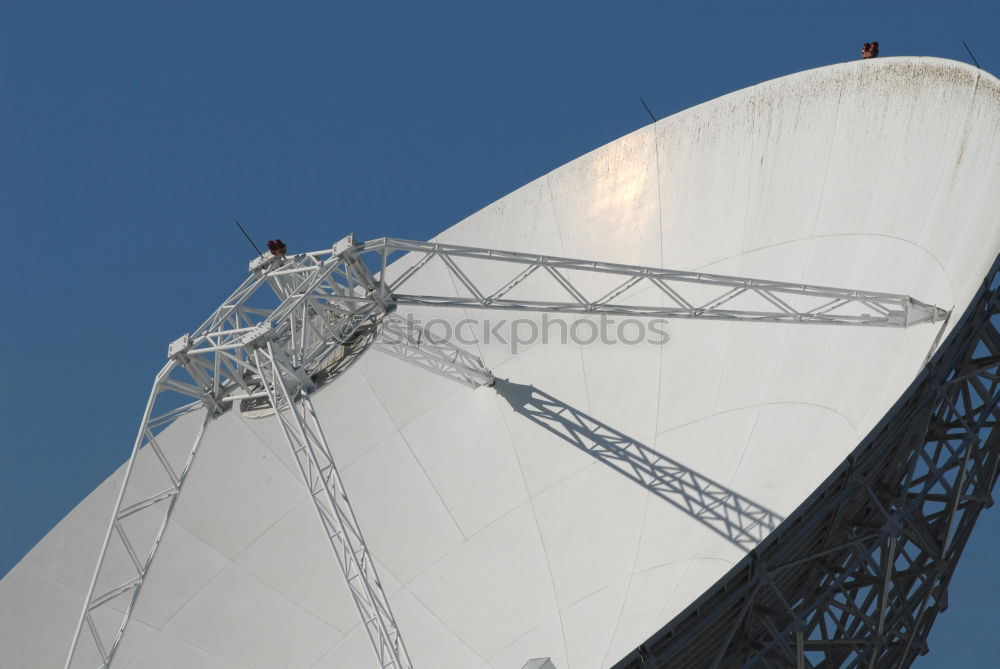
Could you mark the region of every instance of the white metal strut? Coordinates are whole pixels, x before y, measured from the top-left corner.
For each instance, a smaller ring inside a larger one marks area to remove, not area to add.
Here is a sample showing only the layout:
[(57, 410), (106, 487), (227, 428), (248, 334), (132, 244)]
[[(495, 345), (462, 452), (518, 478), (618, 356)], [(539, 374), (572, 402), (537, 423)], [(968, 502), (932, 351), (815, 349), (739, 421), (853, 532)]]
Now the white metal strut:
[[(434, 306), (564, 313), (896, 327), (943, 320), (949, 312), (904, 295), (798, 284), (387, 238), (359, 244), (350, 235), (327, 250), (286, 257), (261, 257), (250, 263), (251, 274), (198, 329), (170, 344), (167, 363), (157, 376), (131, 454), (64, 667), (108, 667), (112, 663), (206, 429), (215, 418), (241, 402), (268, 401), (295, 457), (323, 528), (353, 596), (381, 668), (406, 669), (412, 665), (313, 408), (309, 395), (339, 374), (374, 339), (373, 347), (420, 367), (473, 387), (493, 384), (493, 376), (479, 358), (393, 314), (399, 306)], [(442, 265), (461, 290), (453, 296), (406, 292), (416, 275)], [(163, 431), (178, 420), (196, 422), (195, 438), (187, 444), (162, 439)], [(144, 475), (135, 477), (137, 463)]]
[(421, 328), (412, 321), (401, 317), (396, 314), (391, 314), (384, 319), (382, 326), (382, 334), (374, 344), (373, 348), (435, 374), (474, 388), (493, 384), (494, 379), (492, 374), (478, 357), (454, 345), (449, 341)]
[(285, 438), (293, 453), (328, 541), (333, 549), (381, 667), (385, 669), (409, 669), (412, 664), (401, 639), (398, 628), (361, 532), (360, 526), (352, 510), (309, 395), (305, 394), (300, 401), (296, 401), (296, 385), (288, 385), (296, 379), (295, 370), (281, 349), (266, 337), (253, 343), (253, 356)]
[[(855, 325), (875, 327), (901, 327), (943, 320), (949, 312), (905, 295), (610, 263), (435, 243), (383, 238), (360, 245), (352, 252), (372, 263), (380, 279), (380, 289), (389, 293), (393, 304), (569, 313), (799, 323)], [(414, 277), (436, 264), (444, 266), (459, 286), (460, 295), (448, 296), (409, 293), (405, 289)], [(519, 296), (519, 288), (531, 281), (533, 293), (550, 297)], [(390, 264), (399, 252), (408, 253), (410, 262), (398, 266)]]

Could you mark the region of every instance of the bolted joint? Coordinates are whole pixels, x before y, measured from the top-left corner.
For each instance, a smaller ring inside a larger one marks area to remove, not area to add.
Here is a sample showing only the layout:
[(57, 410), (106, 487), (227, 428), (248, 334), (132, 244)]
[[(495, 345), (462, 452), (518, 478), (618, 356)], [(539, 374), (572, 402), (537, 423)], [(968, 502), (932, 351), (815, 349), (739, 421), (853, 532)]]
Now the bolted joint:
[(265, 256), (261, 255), (252, 259), (249, 264), (249, 271), (259, 276), (263, 276), (268, 271), (274, 267), (284, 264), (285, 260), (283, 256), (271, 255)]
[(168, 358), (179, 361), (182, 361), (192, 346), (192, 337), (187, 333), (175, 340), (168, 345)]
[(214, 396), (210, 392), (206, 392), (201, 401), (204, 407), (211, 411), (213, 417), (217, 418), (227, 411), (231, 405), (227, 403), (222, 403)]
[(332, 248), (333, 255), (337, 256), (353, 248), (357, 245), (354, 234), (350, 233), (339, 241), (335, 242)]
[(381, 282), (379, 282), (374, 290), (370, 292), (369, 296), (375, 299), (382, 313), (387, 314), (394, 312), (398, 308), (395, 299), (388, 286)]
[(258, 325), (242, 336), (240, 342), (244, 348), (251, 350), (264, 347), (270, 341), (274, 338), (274, 333), (271, 321), (267, 321)]

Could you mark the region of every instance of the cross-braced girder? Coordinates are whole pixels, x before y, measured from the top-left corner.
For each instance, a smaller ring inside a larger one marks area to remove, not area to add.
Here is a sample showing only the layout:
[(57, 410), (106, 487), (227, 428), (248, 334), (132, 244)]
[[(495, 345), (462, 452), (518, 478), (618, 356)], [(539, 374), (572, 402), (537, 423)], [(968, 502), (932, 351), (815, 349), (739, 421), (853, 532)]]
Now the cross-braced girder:
[[(197, 382), (185, 374), (176, 360), (170, 360), (157, 375), (130, 458), (124, 470), (122, 483), (66, 661), (66, 667), (108, 667), (115, 657), (127, 624), (148, 574), (170, 517), (206, 430), (214, 414), (214, 407), (200, 400), (191, 401), (185, 390)], [(193, 440), (188, 444), (160, 444), (164, 429), (180, 420), (193, 420), (198, 424)], [(141, 463), (144, 475), (140, 478), (134, 476), (136, 463)]]
[[(944, 320), (947, 311), (904, 295), (638, 266), (428, 242), (383, 238), (361, 244), (356, 252), (372, 264), (382, 284), (398, 306), (410, 305), (652, 317), (691, 318), (792, 323), (813, 323), (897, 327)], [(455, 281), (458, 294), (451, 296), (411, 293), (406, 290), (420, 274), (435, 266), (443, 266)], [(410, 262), (395, 268), (390, 262), (401, 252), (410, 254)], [(531, 295), (518, 290), (530, 283)]]
[(937, 615), (947, 607), (947, 585), (980, 511), (992, 505), (992, 493), (1000, 473), (1000, 264), (999, 258), (965, 315), (927, 367), (888, 414), (820, 489), (769, 537), (706, 594), (617, 665), (617, 669), (637, 667), (744, 668), (755, 667), (904, 668), (928, 650), (926, 637)]
[(294, 391), (289, 388), (286, 378), (294, 376), (287, 356), (270, 341), (262, 341), (254, 350), (253, 355), (284, 436), (293, 453), (327, 539), (335, 554), (382, 669), (408, 669), (412, 666), (370, 554), (364, 541), (359, 524), (350, 505), (318, 418), (308, 395), (296, 402)]
[(372, 347), (377, 350), (438, 375), (473, 388), (493, 384), (494, 380), (492, 375), (479, 358), (454, 345), (447, 339), (436, 335), (421, 328), (415, 321), (391, 314), (383, 322), (382, 335)]
[[(111, 665), (207, 426), (232, 407), (269, 405), (301, 467), (302, 476), (351, 591), (382, 667), (410, 667), (406, 650), (312, 408), (310, 394), (335, 377), (370, 346), (415, 365), (473, 387), (493, 384), (492, 375), (479, 358), (393, 314), (398, 307), (435, 306), (590, 314), (898, 327), (943, 320), (948, 312), (904, 295), (814, 286), (386, 238), (359, 244), (350, 235), (326, 251), (254, 259), (249, 277), (195, 331), (170, 344), (167, 363), (158, 375), (131, 454), (65, 667)], [(410, 291), (438, 263), (461, 288), (456, 296)], [(199, 421), (192, 442), (162, 446), (159, 437), (167, 427), (181, 419)], [(135, 464), (145, 459), (143, 477), (134, 477)], [(150, 470), (162, 484), (149, 488)], [(543, 298), (522, 295), (528, 285)], [(658, 477), (663, 468), (651, 463)]]

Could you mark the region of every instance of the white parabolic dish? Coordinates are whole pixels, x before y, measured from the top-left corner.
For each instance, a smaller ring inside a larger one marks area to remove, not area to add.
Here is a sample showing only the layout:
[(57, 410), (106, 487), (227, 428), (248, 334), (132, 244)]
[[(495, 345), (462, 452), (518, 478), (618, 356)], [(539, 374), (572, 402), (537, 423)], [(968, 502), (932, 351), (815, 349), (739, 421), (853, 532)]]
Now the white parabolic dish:
[[(892, 58), (835, 65), (770, 81), (703, 104), (631, 133), (536, 180), (443, 232), (435, 240), (463, 245), (906, 294), (962, 313), (1000, 249), (1000, 145), (1000, 81), (974, 67), (932, 58)], [(533, 421), (493, 388), (471, 390), (373, 351), (313, 398), (413, 660), (418, 667), (520, 669), (530, 658), (550, 657), (558, 669), (608, 667), (671, 619), (746, 553), (706, 525), (695, 505), (686, 511), (577, 448), (567, 436)], [(646, 448), (784, 518), (798, 506), (865, 436), (913, 379), (940, 334), (939, 324), (902, 330), (675, 320), (666, 345), (538, 344), (512, 355), (506, 346), (479, 340), (476, 351), (498, 378), (532, 387)], [(367, 667), (374, 663), (368, 641), (276, 424), (228, 412), (213, 424), (179, 503), (116, 660), (120, 667)], [(0, 582), (0, 666), (62, 666), (121, 476), (119, 471), (88, 496)], [(456, 287), (444, 268), (421, 275), (426, 293), (454, 294)], [(181, 420), (168, 431), (165, 447), (187, 447), (194, 422)], [(488, 315), (436, 308), (416, 315), (452, 321)], [(350, 231), (330, 229), (331, 240)]]

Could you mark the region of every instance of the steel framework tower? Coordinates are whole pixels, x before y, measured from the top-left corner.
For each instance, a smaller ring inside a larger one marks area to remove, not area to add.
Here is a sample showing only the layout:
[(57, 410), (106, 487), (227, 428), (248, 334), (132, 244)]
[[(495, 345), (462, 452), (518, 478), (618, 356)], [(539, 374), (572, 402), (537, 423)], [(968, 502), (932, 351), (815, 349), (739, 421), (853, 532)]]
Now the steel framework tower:
[[(156, 376), (65, 665), (74, 667), (81, 639), (91, 640), (105, 668), (111, 665), (203, 436), (212, 420), (235, 405), (274, 415), (293, 454), (324, 533), (334, 553), (381, 667), (401, 669), (413, 666), (347, 496), (309, 395), (335, 378), (370, 346), (471, 387), (494, 384), (493, 376), (479, 358), (395, 315), (398, 306), (431, 306), (590, 315), (597, 314), (803, 324), (828, 324), (895, 328), (944, 321), (949, 312), (903, 295), (788, 283), (386, 238), (358, 244), (350, 235), (326, 251), (254, 259), (250, 276), (198, 329), (170, 344), (166, 366)], [(707, 496), (696, 512), (718, 532), (727, 513), (749, 518), (729, 539), (748, 550), (776, 524), (773, 514), (756, 513), (742, 497), (694, 483)], [(665, 459), (622, 444), (623, 436), (604, 425), (600, 442), (587, 447), (602, 459), (602, 444), (613, 443), (627, 454), (628, 475), (655, 472), (661, 482), (672, 465)], [(201, 411), (200, 426), (182, 466), (171, 463), (157, 437), (179, 417)], [(129, 483), (137, 456), (147, 449), (155, 455), (166, 485), (155, 494), (138, 494)], [(409, 285), (434, 262), (443, 265), (462, 290), (453, 296), (406, 291)], [(559, 298), (523, 300), (513, 297), (517, 286), (536, 273)], [(656, 493), (675, 503), (693, 487), (676, 475)], [(110, 636), (102, 634), (94, 618), (98, 609), (119, 619)], [(545, 396), (525, 404), (525, 413), (544, 424)], [(144, 535), (132, 523), (140, 514), (155, 519), (156, 533)], [(476, 268), (486, 264), (508, 278), (501, 282), (484, 282)], [(566, 417), (570, 429), (585, 417)], [(605, 286), (595, 295), (590, 279)]]

